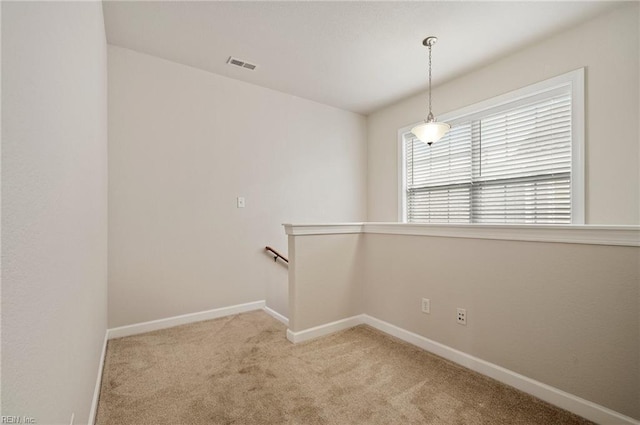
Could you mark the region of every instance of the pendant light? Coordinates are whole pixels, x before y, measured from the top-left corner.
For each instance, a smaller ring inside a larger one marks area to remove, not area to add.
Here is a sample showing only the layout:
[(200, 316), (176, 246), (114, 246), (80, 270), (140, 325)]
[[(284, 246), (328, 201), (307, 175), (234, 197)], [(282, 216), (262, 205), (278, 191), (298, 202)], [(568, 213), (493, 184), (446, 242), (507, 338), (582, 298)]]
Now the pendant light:
[(432, 47), (437, 41), (437, 37), (433, 36), (423, 39), (423, 45), (429, 48), (429, 83), (428, 94), (429, 98), (428, 103), (428, 108), (429, 112), (425, 121), (411, 129), (411, 132), (420, 140), (430, 146), (433, 143), (437, 141), (445, 135), (450, 130), (450, 125), (443, 122), (437, 122), (434, 117), (432, 112), (431, 91), (431, 82), (432, 66), (431, 61), (432, 51)]

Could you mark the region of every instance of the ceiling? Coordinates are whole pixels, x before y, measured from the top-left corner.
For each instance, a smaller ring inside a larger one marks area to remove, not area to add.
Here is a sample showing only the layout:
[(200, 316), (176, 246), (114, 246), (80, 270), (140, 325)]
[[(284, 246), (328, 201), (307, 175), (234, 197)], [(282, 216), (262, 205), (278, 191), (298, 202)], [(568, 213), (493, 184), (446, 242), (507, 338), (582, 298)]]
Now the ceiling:
[[(255, 1), (104, 1), (104, 9), (107, 38), (109, 43), (347, 110), (365, 114), (425, 89), (427, 85), (427, 49), (421, 45), (425, 36), (436, 35), (440, 39), (433, 49), (433, 85), (438, 84), (505, 56), (514, 51), (620, 5), (610, 1), (500, 2), (461, 1), (295, 1), (289, 2)], [(226, 60), (231, 56), (259, 65), (255, 71), (228, 65)]]

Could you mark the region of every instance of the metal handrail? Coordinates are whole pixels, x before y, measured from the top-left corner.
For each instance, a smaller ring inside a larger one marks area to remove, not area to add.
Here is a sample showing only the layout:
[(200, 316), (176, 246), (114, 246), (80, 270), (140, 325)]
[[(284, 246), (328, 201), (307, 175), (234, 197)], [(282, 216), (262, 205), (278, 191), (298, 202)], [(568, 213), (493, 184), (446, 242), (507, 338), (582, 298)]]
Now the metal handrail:
[(266, 246), (265, 249), (266, 251), (271, 252), (274, 256), (274, 261), (278, 261), (277, 260), (279, 257), (281, 259), (288, 264), (289, 262), (289, 260), (277, 251), (269, 246)]

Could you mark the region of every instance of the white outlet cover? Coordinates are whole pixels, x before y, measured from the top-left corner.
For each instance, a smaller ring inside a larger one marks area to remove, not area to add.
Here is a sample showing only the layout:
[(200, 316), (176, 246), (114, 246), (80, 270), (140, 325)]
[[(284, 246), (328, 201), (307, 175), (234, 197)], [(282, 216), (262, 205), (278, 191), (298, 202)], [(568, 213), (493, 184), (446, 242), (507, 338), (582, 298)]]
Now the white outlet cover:
[(430, 300), (428, 299), (424, 298), (422, 299), (421, 310), (422, 312), (428, 314), (430, 313)]
[(457, 317), (456, 319), (458, 324), (465, 325), (466, 325), (466, 309), (461, 308), (457, 308)]

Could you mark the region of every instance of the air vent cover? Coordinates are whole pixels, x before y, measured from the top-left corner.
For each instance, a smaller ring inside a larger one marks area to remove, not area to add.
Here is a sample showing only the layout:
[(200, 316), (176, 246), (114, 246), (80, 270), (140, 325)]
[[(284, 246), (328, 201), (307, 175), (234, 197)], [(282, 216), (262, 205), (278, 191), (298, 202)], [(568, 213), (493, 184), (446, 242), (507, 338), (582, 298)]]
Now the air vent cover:
[(251, 70), (255, 70), (257, 66), (257, 65), (253, 64), (237, 58), (230, 56), (227, 61), (227, 65), (228, 64)]

